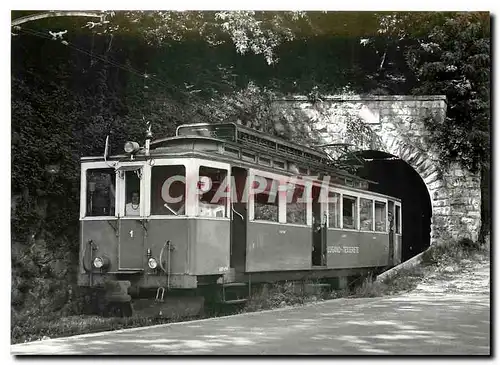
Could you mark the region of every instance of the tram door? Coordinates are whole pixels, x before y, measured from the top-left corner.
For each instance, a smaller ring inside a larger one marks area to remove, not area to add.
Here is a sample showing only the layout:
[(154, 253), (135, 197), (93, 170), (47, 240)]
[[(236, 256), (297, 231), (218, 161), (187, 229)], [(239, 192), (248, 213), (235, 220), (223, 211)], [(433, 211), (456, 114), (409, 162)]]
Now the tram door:
[(321, 187), (314, 186), (312, 190), (312, 266), (326, 266), (326, 221), (323, 217), (323, 213), (321, 207), (320, 197)]
[(122, 198), (125, 204), (124, 215), (119, 220), (119, 249), (118, 253), (119, 261), (119, 269), (126, 270), (142, 270), (144, 266), (144, 252), (145, 230), (142, 223), (141, 212), (141, 191), (140, 168), (136, 167), (129, 167), (130, 171), (126, 168), (119, 172), (124, 179), (125, 187)]
[(231, 233), (230, 256), (230, 267), (242, 272), (245, 271), (246, 253), (246, 234), (247, 211), (248, 209), (246, 197), (243, 197), (248, 170), (234, 166), (231, 171), (233, 186), (231, 187), (234, 191), (231, 194)]
[(394, 266), (394, 247), (395, 243), (394, 220), (395, 215), (394, 208), (394, 202), (389, 200), (388, 204), (388, 208), (389, 238), (389, 251), (388, 266)]

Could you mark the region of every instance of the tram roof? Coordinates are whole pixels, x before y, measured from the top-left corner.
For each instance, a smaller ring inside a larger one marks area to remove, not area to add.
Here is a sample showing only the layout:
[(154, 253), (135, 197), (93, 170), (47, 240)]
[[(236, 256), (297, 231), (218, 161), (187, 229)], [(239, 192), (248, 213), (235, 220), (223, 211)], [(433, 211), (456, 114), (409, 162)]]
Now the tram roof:
[[(220, 143), (230, 148), (235, 148), (241, 151), (239, 155), (242, 159), (243, 150), (250, 151), (260, 156), (269, 156), (273, 161), (278, 159), (308, 167), (310, 172), (323, 173), (330, 175), (362, 182), (376, 184), (376, 182), (359, 177), (340, 168), (335, 163), (325, 152), (303, 145), (264, 133), (248, 127), (234, 123), (198, 123), (196, 124), (185, 124), (177, 127), (175, 136), (161, 138), (151, 141), (151, 153), (156, 150), (158, 154), (165, 148), (180, 147), (178, 143), (189, 145), (188, 140), (199, 140), (212, 141), (212, 143)], [(259, 166), (260, 157), (254, 161)], [(176, 147), (171, 145), (177, 140)], [(143, 150), (137, 156), (143, 156)], [(109, 157), (113, 159), (122, 155)]]
[(243, 125), (227, 122), (229, 123), (207, 123), (185, 124), (178, 126), (176, 130), (176, 137), (169, 137), (155, 140), (150, 143), (152, 148), (166, 144), (173, 140), (177, 140), (188, 137), (203, 138), (222, 141), (226, 144), (233, 147), (244, 148), (256, 153), (274, 157), (308, 166), (317, 172), (327, 172), (332, 175), (342, 176), (349, 179), (377, 184), (376, 182), (362, 178), (356, 175), (349, 173), (341, 168), (323, 151), (275, 136), (270, 135)]
[[(335, 169), (340, 170), (337, 166), (333, 166), (333, 160), (323, 151), (267, 134), (245, 126), (234, 123), (218, 123), (216, 124), (206, 123), (180, 125), (176, 130), (176, 137), (189, 136), (211, 138), (223, 141), (241, 147), (246, 147), (255, 152), (267, 153), (284, 158), (294, 157), (294, 159), (304, 163), (314, 163), (337, 168)], [(151, 141), (151, 147), (154, 148), (166, 142), (176, 138), (167, 137)]]
[(268, 150), (270, 149), (277, 153), (284, 152), (300, 155), (307, 158), (325, 159), (329, 159), (325, 152), (303, 145), (274, 136), (265, 133), (236, 123), (219, 123), (215, 124), (205, 123), (200, 123), (196, 124), (188, 124), (177, 126), (176, 136), (189, 135), (200, 135), (220, 139), (242, 145), (249, 145), (256, 149)]

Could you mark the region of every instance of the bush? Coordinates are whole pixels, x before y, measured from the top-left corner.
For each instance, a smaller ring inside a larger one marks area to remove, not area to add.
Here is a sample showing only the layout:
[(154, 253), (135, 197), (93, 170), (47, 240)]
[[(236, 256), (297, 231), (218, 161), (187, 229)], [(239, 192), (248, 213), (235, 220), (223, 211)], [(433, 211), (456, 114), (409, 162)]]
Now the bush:
[(479, 242), (475, 242), (469, 238), (462, 238), (457, 240), (453, 240), (444, 244), (432, 246), (422, 254), (422, 263), (425, 265), (447, 264), (454, 263), (458, 263), (462, 260), (470, 257), (482, 249), (482, 247)]
[(244, 307), (243, 312), (249, 312), (263, 310), (296, 305), (301, 305), (311, 301), (315, 301), (321, 298), (331, 298), (331, 293), (322, 288), (308, 292), (305, 289), (308, 284), (316, 284), (316, 281), (307, 281), (303, 283), (291, 282), (286, 281), (284, 282), (279, 282), (271, 285), (265, 284), (259, 291), (252, 293), (251, 297)]
[(481, 248), (481, 244), (477, 241), (474, 241), (469, 238), (460, 238), (457, 243), (459, 247), (460, 247), (466, 251), (476, 251), (480, 249)]
[(388, 285), (384, 282), (380, 282), (374, 281), (372, 277), (368, 277), (358, 286), (353, 288), (352, 293), (350, 296), (355, 297), (376, 297), (384, 295), (388, 292)]
[(402, 292), (407, 292), (415, 288), (421, 280), (425, 273), (425, 269), (419, 266), (417, 266), (412, 268), (399, 270), (394, 276), (387, 278), (383, 281), (376, 281), (375, 276), (371, 275), (365, 278), (360, 284), (353, 286), (349, 292), (345, 296), (358, 298), (365, 297), (376, 297), (395, 294)]

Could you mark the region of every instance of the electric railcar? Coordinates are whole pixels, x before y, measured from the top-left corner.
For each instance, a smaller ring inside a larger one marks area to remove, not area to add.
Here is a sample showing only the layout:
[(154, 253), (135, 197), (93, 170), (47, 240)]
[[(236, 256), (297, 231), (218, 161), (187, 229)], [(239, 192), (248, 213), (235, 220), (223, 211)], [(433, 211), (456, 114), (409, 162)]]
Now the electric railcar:
[(249, 128), (231, 123), (186, 125), (179, 126), (174, 137), (152, 140), (150, 131), (142, 148), (137, 142), (126, 142), (124, 154), (113, 156), (85, 157), (81, 158), (81, 194), (80, 219), (81, 229), (79, 285), (94, 288), (104, 288), (109, 302), (130, 302), (131, 298), (147, 292), (160, 301), (181, 293), (204, 300), (208, 288), (222, 288), (221, 301), (234, 302), (245, 300), (227, 298), (224, 291), (233, 286), (244, 286), (249, 289), (258, 283), (288, 280), (315, 279), (336, 280), (393, 266), (401, 262), (401, 200), (369, 191), (370, 182), (332, 167), (330, 157), (318, 150), (270, 136)]

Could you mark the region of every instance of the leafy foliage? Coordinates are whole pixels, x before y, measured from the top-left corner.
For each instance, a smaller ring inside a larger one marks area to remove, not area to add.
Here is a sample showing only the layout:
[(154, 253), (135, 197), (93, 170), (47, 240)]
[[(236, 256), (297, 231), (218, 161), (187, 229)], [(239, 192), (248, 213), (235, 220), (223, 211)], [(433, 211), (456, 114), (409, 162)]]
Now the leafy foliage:
[(488, 165), (490, 154), (490, 107), (489, 102), (490, 70), (489, 22), (487, 17), (481, 17), (475, 14), (465, 14), (445, 20), (444, 24), (432, 28), (426, 40), (420, 43), (420, 47), (414, 47), (408, 51), (407, 56), (419, 80), (419, 86), (415, 89), (415, 93), (427, 93), (431, 91), (444, 93), (448, 99), (448, 109), (447, 118), (442, 126), (431, 122), (427, 123), (433, 139), (439, 148), (442, 155), (447, 161), (457, 159), (467, 168), (476, 172), (483, 164)]
[(490, 22), (488, 13), (401, 13), (382, 16), (380, 31), (394, 41), (404, 55), (406, 63), (413, 76), (415, 82), (412, 92), (419, 95), (443, 94), (447, 96), (448, 106), (446, 120), (442, 124), (430, 119), (426, 121), (432, 143), (437, 147), (445, 164), (457, 160), (466, 168), (474, 172), (485, 166), (489, 166), (490, 154)]
[(276, 63), (275, 52), (277, 46), (284, 42), (294, 39), (296, 33), (291, 29), (296, 27), (297, 21), (305, 17), (305, 13), (297, 12), (266, 12), (244, 11), (209, 11), (205, 12), (195, 11), (121, 11), (107, 13), (100, 22), (88, 22), (88, 26), (99, 30), (99, 34), (111, 33), (116, 34), (127, 34), (134, 33), (145, 39), (148, 43), (160, 46), (171, 41), (185, 41), (197, 36), (212, 45), (219, 45), (229, 40), (233, 42), (238, 53), (243, 54), (249, 51), (264, 56), (268, 64)]

